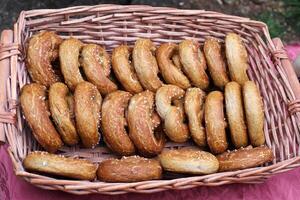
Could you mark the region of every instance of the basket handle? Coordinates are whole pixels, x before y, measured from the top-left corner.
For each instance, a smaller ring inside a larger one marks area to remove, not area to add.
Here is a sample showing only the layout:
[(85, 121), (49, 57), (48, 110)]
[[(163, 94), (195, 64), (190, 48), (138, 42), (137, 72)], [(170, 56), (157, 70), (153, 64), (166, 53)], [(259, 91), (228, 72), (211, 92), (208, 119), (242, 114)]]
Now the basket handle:
[(0, 46), (0, 143), (5, 143), (5, 131), (4, 129), (5, 123), (13, 123), (14, 121), (14, 115), (10, 112), (8, 111), (7, 86), (7, 82), (9, 77), (10, 71), (10, 60), (13, 41), (13, 31), (11, 30), (4, 30), (3, 32), (2, 30), (0, 41), (1, 41)]
[(290, 60), (287, 55), (287, 53), (282, 42), (280, 38), (274, 38), (273, 41), (276, 51), (274, 55), (278, 58), (279, 58), (284, 69), (287, 75), (287, 78), (291, 86), (291, 88), (295, 96), (295, 100), (289, 103), (289, 110), (291, 113), (292, 114), (300, 111), (300, 84), (294, 68)]
[(285, 51), (284, 46), (280, 38), (275, 38), (274, 37), (273, 42), (277, 51), (276, 57), (280, 58), (282, 65), (284, 68), (288, 79), (292, 89), (295, 95), (296, 99), (300, 100), (300, 86), (299, 81), (296, 74), (295, 70), (289, 58), (288, 58), (286, 50)]

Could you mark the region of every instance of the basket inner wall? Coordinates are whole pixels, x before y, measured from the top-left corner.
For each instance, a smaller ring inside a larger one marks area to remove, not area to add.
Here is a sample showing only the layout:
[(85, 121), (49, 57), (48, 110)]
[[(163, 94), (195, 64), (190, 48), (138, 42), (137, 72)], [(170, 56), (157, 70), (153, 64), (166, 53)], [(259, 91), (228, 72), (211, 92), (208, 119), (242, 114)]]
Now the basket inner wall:
[[(18, 27), (19, 37), (19, 41), (21, 45), (22, 56), (19, 56), (19, 65), (17, 70), (18, 92), (22, 86), (30, 81), (25, 65), (26, 44), (29, 37), (38, 31), (43, 30), (55, 31), (65, 39), (71, 36), (79, 39), (86, 43), (96, 43), (104, 46), (110, 52), (115, 47), (124, 43), (130, 46), (134, 45), (135, 40), (141, 37), (145, 38), (149, 38), (156, 44), (167, 42), (179, 42), (188, 38), (192, 38), (203, 44), (206, 37), (211, 36), (216, 37), (223, 41), (227, 32), (235, 32), (241, 35), (246, 45), (249, 56), (249, 63), (248, 76), (259, 86), (264, 103), (265, 117), (264, 130), (267, 145), (272, 148), (275, 153), (274, 163), (294, 157), (299, 154), (299, 125), (296, 121), (296, 116), (290, 115), (287, 108), (287, 104), (293, 97), (282, 66), (273, 59), (270, 45), (267, 41), (264, 34), (264, 26), (260, 23), (232, 16), (230, 17), (213, 12), (201, 11), (187, 14), (183, 11), (179, 12), (174, 9), (174, 12), (166, 11), (162, 9), (146, 9), (142, 10), (137, 7), (132, 7), (128, 9), (109, 9), (104, 6), (81, 11), (66, 10), (60, 10), (48, 12), (34, 11), (25, 12), (25, 20), (20, 22)], [(15, 139), (13, 149), (21, 160), (31, 151), (41, 149), (32, 135), (19, 109), (18, 112), (18, 134)], [(114, 156), (104, 147), (98, 147), (94, 149), (82, 149), (78, 147), (63, 147), (61, 153), (67, 155), (72, 156), (77, 155), (98, 162), (109, 157)], [(188, 146), (192, 143), (178, 144), (169, 143), (166, 148), (171, 148), (179, 146)]]

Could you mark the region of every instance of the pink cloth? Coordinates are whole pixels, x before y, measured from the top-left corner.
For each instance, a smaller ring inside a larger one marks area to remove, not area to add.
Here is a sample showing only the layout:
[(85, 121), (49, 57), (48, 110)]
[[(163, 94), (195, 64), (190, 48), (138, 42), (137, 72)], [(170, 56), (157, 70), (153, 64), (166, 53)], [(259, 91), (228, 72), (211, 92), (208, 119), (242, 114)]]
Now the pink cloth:
[[(7, 145), (0, 145), (0, 200), (78, 200), (88, 200), (105, 199), (109, 200), (120, 199), (156, 199), (154, 200), (163, 199), (201, 199), (206, 200), (229, 199), (233, 200), (237, 199), (252, 200), (258, 200), (262, 199), (266, 200), (289, 199), (289, 200), (300, 199), (300, 168), (278, 175), (274, 176), (266, 181), (265, 183), (253, 185), (254, 184), (235, 184), (216, 187), (199, 187), (192, 189), (180, 191), (175, 191), (173, 190), (146, 195), (142, 194), (128, 194), (115, 196), (111, 196), (96, 194), (80, 196), (73, 195), (58, 191), (42, 190), (28, 183), (14, 174), (12, 164), (7, 152)], [(287, 50), (290, 58), (295, 59), (300, 53), (300, 45), (292, 45), (287, 47)]]
[(296, 43), (288, 45), (284, 48), (286, 48), (289, 58), (293, 61), (300, 55), (300, 43)]

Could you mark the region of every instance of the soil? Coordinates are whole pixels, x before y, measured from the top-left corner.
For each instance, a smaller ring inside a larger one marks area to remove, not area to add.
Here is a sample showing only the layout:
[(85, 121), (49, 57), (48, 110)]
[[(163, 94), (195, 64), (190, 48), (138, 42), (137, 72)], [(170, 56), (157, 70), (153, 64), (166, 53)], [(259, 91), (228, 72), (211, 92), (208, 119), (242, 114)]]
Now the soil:
[[(0, 30), (7, 28), (11, 28), (13, 24), (16, 20), (21, 10), (24, 10), (46, 8), (58, 8), (79, 5), (88, 5), (105, 3), (122, 4), (146, 4), (156, 6), (164, 6), (175, 7), (183, 9), (198, 9), (211, 10), (229, 14), (247, 17), (265, 22), (268, 24), (272, 38), (276, 36), (281, 37), (286, 42), (300, 41), (300, 31), (294, 27), (293, 23), (289, 23), (289, 19), (285, 17), (286, 10), (284, 2), (289, 0), (214, 0), (142, 0), (25, 0), (0, 0)], [(299, 19), (299, 12), (298, 14), (297, 13)]]

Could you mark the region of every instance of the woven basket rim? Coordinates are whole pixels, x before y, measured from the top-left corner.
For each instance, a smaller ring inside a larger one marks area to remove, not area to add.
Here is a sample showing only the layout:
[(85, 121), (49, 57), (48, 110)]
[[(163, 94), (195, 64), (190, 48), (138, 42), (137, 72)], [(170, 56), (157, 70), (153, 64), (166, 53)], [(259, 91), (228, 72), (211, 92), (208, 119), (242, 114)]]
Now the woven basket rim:
[(234, 15), (226, 14), (221, 12), (202, 9), (190, 9), (180, 8), (170, 7), (156, 6), (146, 5), (134, 4), (128, 5), (108, 4), (100, 4), (96, 5), (85, 5), (66, 7), (54, 9), (37, 9), (25, 10), (21, 11), (25, 16), (25, 18), (27, 14), (31, 14), (33, 12), (54, 12), (54, 13), (62, 11), (74, 9), (78, 9), (83, 8), (86, 10), (93, 9), (93, 8), (114, 7), (122, 9), (127, 8), (147, 8), (151, 10), (167, 10), (178, 11), (178, 14), (182, 13), (195, 14), (193, 13), (203, 12), (222, 15), (226, 17), (234, 17), (237, 19), (243, 20), (259, 24), (264, 27), (268, 29), (268, 28), (267, 24), (261, 21), (255, 20), (252, 19), (247, 17)]

